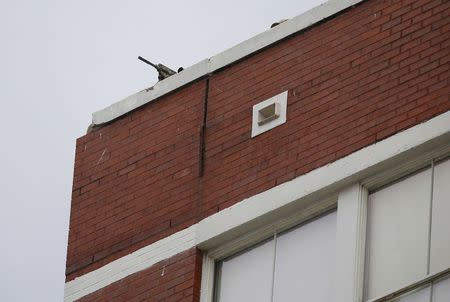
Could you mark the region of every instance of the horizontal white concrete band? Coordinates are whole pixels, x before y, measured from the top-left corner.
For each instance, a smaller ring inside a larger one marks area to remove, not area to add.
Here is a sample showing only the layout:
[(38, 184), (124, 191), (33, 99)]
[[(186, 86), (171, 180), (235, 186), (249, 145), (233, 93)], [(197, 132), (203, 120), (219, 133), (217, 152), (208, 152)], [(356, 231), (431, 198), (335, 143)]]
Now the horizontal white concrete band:
[(198, 226), (194, 225), (190, 227), (158, 241), (116, 260), (94, 271), (90, 272), (71, 281), (66, 283), (64, 297), (64, 301), (74, 301), (82, 297), (98, 290), (137, 272), (141, 271), (161, 261), (169, 258), (181, 252), (189, 249), (195, 246), (195, 229)]
[[(450, 133), (450, 111), (437, 117), (399, 133), (375, 144), (369, 146), (325, 166), (312, 171), (295, 179), (253, 196), (199, 222), (196, 239), (201, 248), (209, 248), (216, 245), (215, 241), (220, 240), (221, 235), (230, 230), (238, 230), (240, 226), (255, 220), (267, 214), (324, 189), (331, 188), (337, 189), (347, 184), (361, 179), (362, 172), (402, 153), (418, 146), (434, 138)], [(236, 236), (242, 232), (238, 231), (232, 236)]]
[(108, 122), (164, 95), (193, 81), (226, 66), (243, 58), (314, 24), (362, 1), (363, 0), (329, 0), (329, 1), (283, 23), (210, 58), (202, 61), (188, 68), (183, 71), (155, 84), (152, 90), (144, 90), (128, 97), (102, 110), (93, 113), (92, 122), (97, 125)]
[(321, 192), (328, 192), (343, 188), (351, 182), (360, 181), (362, 177), (368, 177), (370, 174), (393, 165), (393, 158), (401, 163), (401, 158), (409, 152), (420, 151), (421, 147), (437, 140), (442, 141), (438, 144), (450, 144), (450, 112), (446, 112), (428, 121), (405, 130), (377, 143), (364, 148), (345, 157), (259, 194), (253, 196), (215, 214), (186, 229), (127, 255), (104, 266), (66, 283), (65, 292), (65, 301), (73, 301), (132, 274), (145, 269), (160, 261), (168, 258), (195, 246), (205, 249), (216, 247), (228, 240), (248, 231), (252, 222), (258, 221), (260, 225), (264, 223), (263, 218), (291, 204), (297, 204), (312, 197), (317, 199)]

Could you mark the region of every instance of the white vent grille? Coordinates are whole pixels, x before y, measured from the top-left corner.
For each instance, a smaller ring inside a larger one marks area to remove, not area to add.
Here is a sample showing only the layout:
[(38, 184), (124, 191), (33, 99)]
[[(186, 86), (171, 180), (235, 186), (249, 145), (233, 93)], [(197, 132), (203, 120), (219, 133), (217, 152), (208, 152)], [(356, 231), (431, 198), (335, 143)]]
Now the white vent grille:
[(252, 137), (254, 137), (286, 122), (287, 100), (288, 92), (286, 91), (269, 99), (259, 103), (253, 106), (252, 131)]

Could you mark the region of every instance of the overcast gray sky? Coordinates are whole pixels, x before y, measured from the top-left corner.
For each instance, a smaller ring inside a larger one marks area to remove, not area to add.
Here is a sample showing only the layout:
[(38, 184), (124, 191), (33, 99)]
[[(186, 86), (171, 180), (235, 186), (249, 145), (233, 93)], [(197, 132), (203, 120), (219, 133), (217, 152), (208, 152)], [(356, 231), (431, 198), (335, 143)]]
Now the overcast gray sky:
[(105, 107), (153, 84), (157, 78), (156, 72), (135, 58), (140, 55), (159, 63), (163, 63), (175, 69), (180, 66), (188, 67), (268, 29), (271, 23), (280, 19), (294, 17), (326, 0), (287, 0), (209, 1), (203, 0), (179, 1), (57, 0), (0, 0), (0, 111), (0, 301), (62, 301), (75, 143), (76, 138), (83, 135), (91, 120), (91, 113)]

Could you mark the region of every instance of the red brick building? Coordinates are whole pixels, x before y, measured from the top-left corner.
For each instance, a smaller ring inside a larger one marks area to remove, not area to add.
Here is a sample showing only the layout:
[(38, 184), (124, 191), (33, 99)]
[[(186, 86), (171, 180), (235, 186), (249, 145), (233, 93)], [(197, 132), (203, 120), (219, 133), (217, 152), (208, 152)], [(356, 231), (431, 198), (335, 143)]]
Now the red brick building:
[(445, 0), (331, 0), (325, 4), (281, 24), (216, 56), (201, 62), (93, 115), (94, 130), (77, 140), (67, 260), (65, 301), (304, 301), (398, 301), (450, 301), (450, 240), (448, 236), (450, 205), (450, 111), (450, 2)]

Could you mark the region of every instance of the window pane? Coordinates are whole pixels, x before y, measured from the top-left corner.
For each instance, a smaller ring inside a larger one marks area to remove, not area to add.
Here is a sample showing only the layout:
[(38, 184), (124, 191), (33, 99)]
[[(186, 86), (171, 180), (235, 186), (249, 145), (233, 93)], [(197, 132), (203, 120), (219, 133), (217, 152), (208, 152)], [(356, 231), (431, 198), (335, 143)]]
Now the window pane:
[(394, 301), (396, 302), (429, 302), (430, 300), (430, 287), (425, 287), (427, 288), (424, 288), (402, 297), (397, 300)]
[(241, 302), (252, 301), (271, 302), (271, 297), (272, 276), (273, 268), (274, 246), (273, 240), (271, 240), (233, 257), (223, 261), (220, 274), (218, 300), (220, 302)]
[(450, 159), (435, 166), (433, 197), (433, 214), (432, 225), (430, 270), (433, 272), (441, 271), (450, 267), (450, 198)]
[(441, 281), (434, 285), (433, 286), (433, 302), (446, 302), (450, 301), (450, 278), (448, 278)]
[(427, 267), (428, 233), (431, 177), (430, 169), (418, 173), (369, 195), (368, 208), (367, 254), (366, 271), (366, 295), (368, 299), (384, 295), (409, 283), (425, 275)]
[[(274, 301), (278, 302), (289, 301), (304, 301), (325, 302), (332, 301), (332, 295), (331, 291), (334, 273), (335, 263), (336, 212), (327, 215), (279, 236), (277, 240), (277, 250), (275, 271), (274, 296)], [(248, 301), (259, 301), (256, 299), (252, 299)]]

